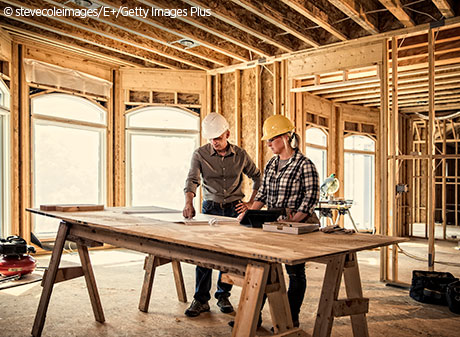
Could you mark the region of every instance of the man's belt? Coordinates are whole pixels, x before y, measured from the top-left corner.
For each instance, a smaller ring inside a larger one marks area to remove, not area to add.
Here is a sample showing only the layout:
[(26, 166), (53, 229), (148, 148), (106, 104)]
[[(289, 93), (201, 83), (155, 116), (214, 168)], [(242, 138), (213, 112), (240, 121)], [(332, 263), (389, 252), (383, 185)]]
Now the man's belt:
[(225, 208), (229, 208), (233, 207), (242, 201), (240, 200), (236, 200), (232, 202), (226, 203), (221, 203), (210, 200), (205, 201), (209, 203), (214, 207), (219, 207), (223, 209)]

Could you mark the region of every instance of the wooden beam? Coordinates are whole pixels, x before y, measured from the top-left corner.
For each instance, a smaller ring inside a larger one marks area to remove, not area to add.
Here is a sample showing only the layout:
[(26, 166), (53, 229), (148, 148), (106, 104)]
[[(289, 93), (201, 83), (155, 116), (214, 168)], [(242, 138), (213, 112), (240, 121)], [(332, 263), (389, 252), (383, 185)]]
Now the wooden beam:
[[(16, 33), (24, 37), (54, 46), (58, 45), (62, 47), (66, 50), (76, 50), (81, 53), (81, 49), (85, 51), (89, 54), (94, 54), (93, 50), (97, 49), (105, 51), (116, 52), (116, 53), (145, 61), (144, 66), (154, 65), (172, 69), (178, 69), (181, 67), (177, 64), (162, 61), (165, 60), (159, 56), (155, 56), (153, 53), (142, 50), (137, 50), (131, 49), (127, 46), (115, 41), (110, 41), (101, 37), (96, 38), (91, 34), (72, 34), (47, 25), (34, 22), (28, 22), (24, 19), (19, 22), (5, 18), (1, 19), (7, 22), (0, 22), (0, 26), (8, 30)], [(99, 57), (104, 53), (98, 53)], [(80, 48), (79, 45), (86, 45)], [(109, 56), (104, 57), (107, 60)], [(91, 45), (95, 46), (90, 49)], [(113, 62), (113, 57), (110, 61)], [(140, 64), (135, 65), (140, 67)], [(0, 11), (2, 6), (0, 4)]]
[(453, 7), (453, 1), (451, 0), (432, 0), (432, 1), (434, 4), (439, 10), (444, 17), (445, 18), (450, 18), (455, 16), (455, 13)]
[(281, 81), (282, 83), (281, 74), (281, 63), (277, 61), (273, 64), (274, 69), (273, 74), (273, 114), (281, 114)]
[(296, 48), (290, 43), (277, 37), (277, 33), (275, 28), (271, 29), (267, 29), (267, 26), (256, 22), (261, 21), (256, 19), (253, 14), (247, 13), (247, 15), (242, 15), (241, 11), (236, 6), (228, 2), (224, 3), (216, 2), (210, 3), (203, 0), (184, 0), (182, 1), (192, 6), (200, 7), (205, 9), (210, 8), (212, 16), (238, 29), (246, 32), (286, 52), (293, 52)]
[[(114, 41), (122, 44), (154, 53), (167, 59), (186, 64), (195, 68), (206, 70), (211, 68), (210, 64), (202, 59), (193, 55), (189, 55), (178, 47), (173, 45), (166, 46), (160, 39), (153, 40), (144, 36), (140, 37), (135, 33), (126, 31), (122, 31), (121, 27), (114, 27), (108, 32), (103, 29), (96, 21), (88, 21), (75, 17), (52, 17), (51, 21), (49, 17), (41, 17), (35, 16), (33, 19), (24, 17), (10, 17), (21, 22), (25, 22), (31, 25), (54, 32), (58, 32), (67, 36), (74, 38), (78, 37), (86, 41), (92, 39), (92, 44), (99, 44), (99, 40), (110, 39), (105, 45), (110, 46)], [(14, 6), (32, 9), (46, 9), (50, 7), (37, 0), (24, 0), (27, 2), (14, 0), (7, 0), (4, 2)]]
[(403, 6), (400, 0), (379, 0), (383, 6), (385, 6), (402, 24), (406, 27), (414, 27), (415, 23), (411, 17), (404, 11)]
[(365, 3), (360, 3), (354, 0), (327, 0), (332, 4), (353, 20), (364, 29), (371, 34), (378, 34), (379, 32), (377, 21), (372, 15), (366, 13), (366, 11), (363, 7)]
[[(237, 31), (233, 26), (206, 16), (179, 16), (174, 19), (175, 20), (181, 21), (192, 26), (238, 46), (263, 57), (268, 57), (274, 53), (275, 51), (273, 47), (264, 41), (256, 38), (247, 32), (245, 31)], [(178, 0), (140, 0), (138, 1), (152, 7), (163, 9), (175, 9), (182, 8), (187, 9), (189, 14), (191, 10), (191, 5), (186, 4)]]
[[(117, 37), (124, 41), (127, 37), (134, 41), (136, 37), (152, 41), (160, 45), (158, 48), (161, 53), (164, 49), (161, 48), (170, 49), (167, 54), (171, 54), (177, 57), (181, 56), (185, 58), (191, 57), (190, 61), (193, 61), (193, 56), (205, 61), (215, 63), (221, 66), (227, 65), (231, 63), (229, 59), (221, 54), (217, 54), (214, 50), (203, 50), (207, 48), (201, 46), (193, 48), (185, 48), (179, 44), (173, 44), (172, 42), (177, 41), (181, 36), (162, 29), (146, 24), (145, 20), (137, 22), (135, 25), (132, 21), (133, 17), (127, 17), (123, 15), (110, 15), (108, 16), (103, 15), (94, 17), (86, 23), (97, 32), (110, 32)], [(63, 8), (72, 8), (76, 9), (80, 7), (66, 0), (46, 0), (50, 5)], [(99, 22), (113, 28), (110, 29), (100, 28)], [(113, 7), (109, 5), (107, 7), (112, 8), (118, 11), (120, 7), (118, 6)], [(24, 1), (33, 3), (37, 0), (25, 0)], [(74, 22), (80, 22), (78, 19)]]
[(305, 42), (314, 47), (316, 47), (320, 45), (318, 41), (315, 40), (311, 33), (304, 29), (302, 30), (303, 26), (285, 19), (285, 15), (279, 12), (277, 8), (274, 8), (270, 2), (265, 2), (262, 4), (255, 1), (241, 0), (231, 0), (235, 3), (256, 15), (260, 17), (276, 26), (277, 26), (284, 30), (288, 33)]
[(281, 1), (312, 21), (322, 28), (324, 29), (337, 38), (342, 41), (346, 41), (348, 38), (345, 34), (333, 26), (329, 19), (329, 15), (311, 2), (304, 1), (300, 0), (281, 0)]
[[(199, 43), (202, 46), (208, 48), (208, 52), (212, 53), (213, 50), (217, 52), (240, 61), (249, 61), (249, 54), (247, 50), (225, 40), (201, 29), (197, 29), (193, 26), (183, 21), (165, 16), (153, 16), (151, 15), (146, 18), (135, 16), (130, 17), (145, 23), (150, 26), (163, 30), (169, 33), (177, 35), (180, 38), (187, 38)], [(104, 0), (99, 2), (100, 4), (117, 9), (126, 5), (122, 0)], [(143, 3), (140, 1), (136, 4), (136, 8), (142, 8), (149, 11), (150, 14), (152, 9), (152, 4)]]
[(427, 182), (427, 191), (428, 195), (427, 199), (426, 216), (427, 217), (426, 221), (428, 228), (428, 268), (430, 271), (434, 271), (435, 250), (435, 225), (434, 221), (435, 205), (434, 167), (433, 163), (434, 147), (434, 140), (435, 106), (434, 96), (435, 86), (435, 80), (434, 76), (435, 62), (434, 54), (435, 50), (435, 41), (434, 32), (431, 28), (428, 33), (428, 59), (429, 67), (428, 71), (429, 79), (429, 101), (428, 105), (429, 109), (429, 117), (427, 131), (427, 137), (426, 148), (428, 157), (427, 168), (428, 173)]

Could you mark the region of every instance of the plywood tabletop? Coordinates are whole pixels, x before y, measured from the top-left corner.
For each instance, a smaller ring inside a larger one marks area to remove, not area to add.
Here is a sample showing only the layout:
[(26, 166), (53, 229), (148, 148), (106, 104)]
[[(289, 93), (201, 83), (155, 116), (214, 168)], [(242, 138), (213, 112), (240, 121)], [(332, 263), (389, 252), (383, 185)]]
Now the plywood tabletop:
[(365, 234), (354, 234), (350, 235), (338, 234), (328, 234), (317, 232), (300, 235), (290, 235), (279, 233), (265, 232), (258, 228), (249, 228), (236, 224), (220, 224), (216, 226), (204, 225), (197, 225), (189, 226), (165, 221), (161, 221), (139, 215), (127, 214), (123, 213), (124, 208), (107, 208), (103, 211), (73, 212), (42, 211), (38, 209), (27, 209), (31, 212), (97, 228), (111, 229), (112, 231), (166, 242), (248, 258), (290, 264), (294, 264), (326, 256), (375, 248), (408, 240), (404, 238)]

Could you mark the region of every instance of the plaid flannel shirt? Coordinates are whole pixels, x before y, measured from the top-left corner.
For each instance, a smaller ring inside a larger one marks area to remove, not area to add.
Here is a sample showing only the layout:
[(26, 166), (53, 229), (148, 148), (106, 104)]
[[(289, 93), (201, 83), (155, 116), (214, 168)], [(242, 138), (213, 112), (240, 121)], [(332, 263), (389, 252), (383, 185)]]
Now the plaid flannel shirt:
[(319, 177), (316, 169), (311, 160), (307, 158), (296, 149), (294, 154), (282, 168), (278, 172), (279, 156), (275, 156), (269, 160), (265, 168), (264, 173), (263, 182), (254, 200), (262, 202), (269, 208), (288, 208), (293, 209), (298, 212), (302, 212), (307, 214), (311, 214), (319, 200)]

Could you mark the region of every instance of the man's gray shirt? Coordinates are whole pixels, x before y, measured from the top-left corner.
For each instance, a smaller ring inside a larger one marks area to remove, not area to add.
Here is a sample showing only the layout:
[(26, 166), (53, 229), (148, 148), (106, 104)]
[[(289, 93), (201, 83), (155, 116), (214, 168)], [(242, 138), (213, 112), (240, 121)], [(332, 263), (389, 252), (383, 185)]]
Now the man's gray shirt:
[(203, 199), (221, 203), (229, 203), (243, 198), (244, 196), (242, 189), (243, 173), (253, 180), (253, 190), (258, 190), (261, 184), (261, 173), (244, 149), (230, 143), (226, 155), (222, 156), (217, 153), (210, 143), (209, 143), (195, 150), (192, 157), (191, 165), (186, 182), (185, 192), (193, 192), (196, 196), (196, 190), (200, 183), (200, 175), (202, 176), (203, 182)]

